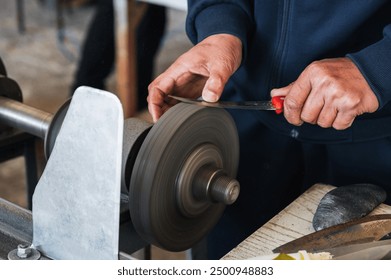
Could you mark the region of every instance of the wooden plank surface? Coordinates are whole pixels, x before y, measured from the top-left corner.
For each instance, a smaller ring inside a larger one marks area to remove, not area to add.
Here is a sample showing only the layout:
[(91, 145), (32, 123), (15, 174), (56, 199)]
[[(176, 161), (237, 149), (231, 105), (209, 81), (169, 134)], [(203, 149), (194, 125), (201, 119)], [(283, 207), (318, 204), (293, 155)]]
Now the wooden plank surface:
[[(316, 184), (309, 189), (272, 219), (236, 247), (221, 259), (229, 260), (246, 259), (264, 255), (269, 255), (273, 254), (272, 250), (277, 247), (307, 234), (314, 232), (312, 225), (312, 218), (321, 199), (326, 193), (334, 188), (333, 186), (320, 184)], [(370, 214), (391, 214), (391, 206), (381, 204)]]

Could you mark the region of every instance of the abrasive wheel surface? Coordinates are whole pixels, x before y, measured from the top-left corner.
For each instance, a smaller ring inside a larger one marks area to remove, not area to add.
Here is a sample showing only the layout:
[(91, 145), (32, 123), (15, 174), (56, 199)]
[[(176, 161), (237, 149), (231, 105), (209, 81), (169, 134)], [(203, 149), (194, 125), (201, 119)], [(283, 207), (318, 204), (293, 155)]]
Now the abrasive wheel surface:
[(239, 156), (239, 142), (235, 125), (231, 117), (225, 110), (202, 107), (183, 103), (179, 103), (166, 112), (158, 122), (151, 128), (140, 149), (132, 172), (129, 191), (129, 207), (133, 224), (138, 233), (147, 241), (161, 248), (172, 251), (181, 251), (190, 248), (203, 238), (217, 222), (226, 206), (220, 203), (209, 202), (203, 211), (191, 217), (183, 214), (178, 206), (182, 197), (177, 195), (180, 187), (177, 183), (178, 177), (184, 164), (193, 151), (204, 145), (211, 145), (219, 151), (221, 166), (216, 167), (224, 169), (228, 176), (235, 178)]
[(50, 124), (44, 140), (44, 150), (46, 159), (48, 159), (54, 147), (55, 142), (60, 130), (70, 105), (72, 99), (70, 98), (61, 106), (53, 116), (52, 120)]

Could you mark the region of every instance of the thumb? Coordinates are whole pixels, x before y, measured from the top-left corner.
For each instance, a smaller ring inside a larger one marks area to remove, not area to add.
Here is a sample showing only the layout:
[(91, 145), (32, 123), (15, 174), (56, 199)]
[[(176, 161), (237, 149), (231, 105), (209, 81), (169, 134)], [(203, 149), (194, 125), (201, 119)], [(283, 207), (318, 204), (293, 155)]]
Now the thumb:
[(207, 81), (206, 82), (204, 88), (202, 92), (202, 97), (205, 101), (210, 102), (217, 102), (219, 99), (222, 93), (227, 80), (218, 75), (211, 75)]
[(271, 89), (270, 95), (271, 93), (271, 97), (280, 96), (286, 96), (288, 94), (292, 87), (294, 83), (292, 83), (287, 86), (280, 88), (276, 88), (272, 90)]

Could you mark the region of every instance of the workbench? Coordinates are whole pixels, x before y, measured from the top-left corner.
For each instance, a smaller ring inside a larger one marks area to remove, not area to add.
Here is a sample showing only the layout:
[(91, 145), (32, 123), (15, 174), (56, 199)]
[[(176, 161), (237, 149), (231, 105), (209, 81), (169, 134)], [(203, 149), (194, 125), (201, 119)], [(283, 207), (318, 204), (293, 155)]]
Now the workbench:
[[(221, 259), (230, 260), (246, 259), (264, 255), (269, 255), (273, 254), (272, 250), (279, 246), (310, 233), (315, 231), (312, 226), (312, 218), (321, 199), (326, 193), (336, 187), (328, 185), (316, 184), (309, 189), (268, 222), (260, 228)], [(391, 206), (385, 204), (381, 204), (373, 211), (369, 214), (391, 214)]]

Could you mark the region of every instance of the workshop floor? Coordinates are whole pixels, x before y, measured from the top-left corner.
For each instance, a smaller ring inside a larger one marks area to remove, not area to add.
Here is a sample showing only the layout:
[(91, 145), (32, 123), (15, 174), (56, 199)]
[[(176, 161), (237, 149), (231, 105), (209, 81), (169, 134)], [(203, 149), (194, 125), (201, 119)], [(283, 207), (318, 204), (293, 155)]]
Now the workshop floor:
[[(90, 5), (77, 6), (65, 12), (65, 22), (66, 34), (69, 39), (65, 45), (70, 54), (68, 57), (61, 51), (57, 42), (56, 14), (51, 1), (24, 1), (25, 20), (25, 33), (18, 32), (16, 5), (16, 1), (0, 0), (0, 55), (6, 67), (9, 77), (17, 81), (23, 91), (24, 103), (48, 112), (54, 113), (69, 96), (69, 91), (77, 63), (78, 53), (84, 37), (84, 33), (94, 11), (94, 7)], [(169, 21), (164, 42), (156, 62), (156, 73), (159, 73), (168, 67), (173, 60), (191, 46), (184, 32), (185, 11), (169, 10)], [(26, 207), (26, 195), (24, 161), (23, 157), (19, 157), (0, 164), (0, 197), (4, 198), (23, 207)], [(154, 248), (152, 252), (152, 259), (185, 259), (185, 253), (171, 253)], [(42, 152), (42, 143), (37, 143), (37, 150), (39, 154), (39, 166), (41, 171), (45, 164)], [(112, 74), (109, 85), (109, 90), (115, 93), (115, 74)], [(148, 117), (148, 112), (143, 112), (144, 116)]]

